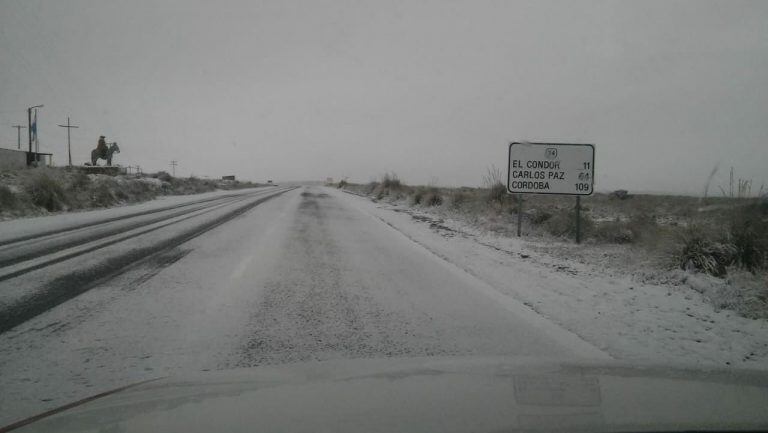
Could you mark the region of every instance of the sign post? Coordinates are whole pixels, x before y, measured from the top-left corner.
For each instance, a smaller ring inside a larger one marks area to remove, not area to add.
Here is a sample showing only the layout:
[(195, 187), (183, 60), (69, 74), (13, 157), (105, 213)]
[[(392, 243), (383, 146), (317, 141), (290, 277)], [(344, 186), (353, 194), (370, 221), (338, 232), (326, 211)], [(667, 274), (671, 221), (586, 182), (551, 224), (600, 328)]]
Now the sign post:
[(521, 231), (521, 194), (543, 194), (576, 195), (576, 243), (581, 242), (580, 199), (581, 195), (592, 195), (594, 185), (594, 144), (546, 143), (514, 142), (509, 145), (507, 190), (509, 194), (518, 194), (518, 237)]
[(576, 243), (579, 244), (581, 240), (581, 224), (580, 211), (581, 213), (580, 198), (582, 196), (576, 196), (576, 210), (575, 214), (576, 222)]

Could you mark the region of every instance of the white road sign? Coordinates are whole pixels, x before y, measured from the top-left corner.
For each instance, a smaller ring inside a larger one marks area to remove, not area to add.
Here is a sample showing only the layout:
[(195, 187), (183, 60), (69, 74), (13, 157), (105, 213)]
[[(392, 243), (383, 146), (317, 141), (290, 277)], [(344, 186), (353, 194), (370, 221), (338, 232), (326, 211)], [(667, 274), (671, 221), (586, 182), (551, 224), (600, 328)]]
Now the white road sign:
[(508, 179), (507, 186), (508, 192), (517, 194), (524, 193), (574, 195), (589, 195), (593, 193), (594, 177), (594, 146), (590, 144), (567, 144), (514, 142), (509, 145)]

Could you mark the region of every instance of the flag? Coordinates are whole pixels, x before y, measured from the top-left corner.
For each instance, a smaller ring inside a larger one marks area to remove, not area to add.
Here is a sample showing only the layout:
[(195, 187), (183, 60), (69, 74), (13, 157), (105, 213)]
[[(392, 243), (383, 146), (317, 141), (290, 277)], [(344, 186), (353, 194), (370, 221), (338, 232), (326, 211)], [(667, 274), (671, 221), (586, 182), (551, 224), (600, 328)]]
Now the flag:
[(37, 131), (36, 127), (37, 121), (37, 109), (35, 109), (34, 117), (30, 126), (30, 128), (31, 138), (33, 142), (37, 142)]

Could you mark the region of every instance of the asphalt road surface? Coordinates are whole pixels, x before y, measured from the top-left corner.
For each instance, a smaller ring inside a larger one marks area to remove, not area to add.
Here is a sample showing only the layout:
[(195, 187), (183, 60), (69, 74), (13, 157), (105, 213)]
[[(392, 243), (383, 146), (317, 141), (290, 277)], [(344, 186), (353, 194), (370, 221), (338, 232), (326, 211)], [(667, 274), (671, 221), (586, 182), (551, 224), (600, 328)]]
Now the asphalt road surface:
[(340, 358), (374, 358), (461, 355), (505, 355), (567, 359), (600, 355), (599, 351), (426, 250), (357, 205), (364, 199), (323, 187), (261, 189), (245, 193), (215, 196), (171, 206), (144, 207), (143, 211), (109, 216), (91, 213), (69, 220), (66, 227), (29, 228), (15, 235), (0, 231), (0, 425), (109, 389), (150, 378), (199, 371)]

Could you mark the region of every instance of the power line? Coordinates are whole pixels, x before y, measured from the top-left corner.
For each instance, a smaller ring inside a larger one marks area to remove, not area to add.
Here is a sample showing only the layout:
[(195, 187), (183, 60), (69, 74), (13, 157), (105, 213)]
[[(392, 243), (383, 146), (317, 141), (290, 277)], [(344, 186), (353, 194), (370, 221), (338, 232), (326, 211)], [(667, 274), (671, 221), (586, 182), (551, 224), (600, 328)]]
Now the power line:
[(72, 128), (79, 128), (79, 126), (71, 125), (69, 115), (67, 118), (67, 123), (68, 124), (64, 125), (59, 124), (58, 126), (67, 128), (68, 148), (68, 158), (69, 166), (72, 166), (71, 142), (70, 132)]

